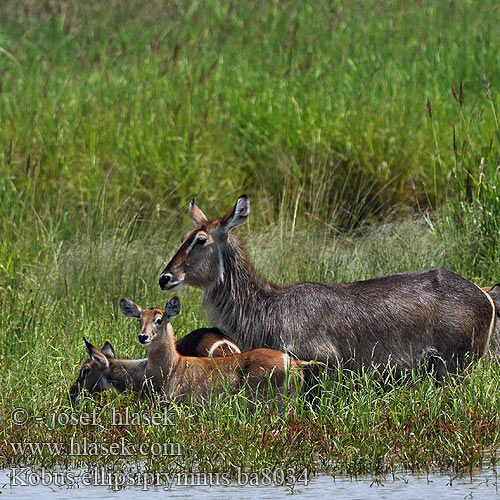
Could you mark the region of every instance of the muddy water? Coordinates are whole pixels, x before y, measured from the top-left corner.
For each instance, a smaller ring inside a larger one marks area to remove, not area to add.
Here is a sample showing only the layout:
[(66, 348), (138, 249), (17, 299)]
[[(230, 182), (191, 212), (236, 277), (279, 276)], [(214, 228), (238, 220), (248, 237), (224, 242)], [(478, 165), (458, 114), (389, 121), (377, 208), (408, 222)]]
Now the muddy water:
[[(117, 484), (124, 480), (123, 475), (117, 478), (95, 469), (90, 475), (85, 471), (59, 471), (55, 472), (33, 471), (26, 469), (0, 469), (0, 490), (1, 498), (22, 499), (33, 497), (44, 500), (67, 499), (73, 500), (95, 498), (127, 499), (148, 498), (181, 498), (226, 499), (277, 500), (295, 496), (307, 499), (330, 498), (341, 499), (389, 499), (420, 500), (428, 498), (438, 499), (491, 498), (500, 497), (500, 490), (496, 469), (490, 467), (477, 472), (471, 477), (452, 477), (448, 475), (423, 475), (401, 474), (384, 478), (361, 477), (354, 479), (324, 475), (309, 478), (307, 482), (301, 479), (292, 487), (274, 484), (260, 485), (227, 484), (224, 478), (212, 476), (173, 477), (161, 486), (144, 485), (140, 476), (134, 476), (135, 486), (127, 486), (116, 491)], [(242, 478), (239, 483), (250, 482), (251, 478)]]

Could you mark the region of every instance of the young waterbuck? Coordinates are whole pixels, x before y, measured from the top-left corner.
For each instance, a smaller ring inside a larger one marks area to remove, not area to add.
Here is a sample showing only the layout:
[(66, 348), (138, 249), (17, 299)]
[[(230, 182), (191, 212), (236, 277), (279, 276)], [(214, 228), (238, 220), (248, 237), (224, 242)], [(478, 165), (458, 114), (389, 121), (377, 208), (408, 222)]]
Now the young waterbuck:
[(122, 359), (116, 358), (115, 352), (113, 346), (107, 340), (100, 350), (95, 347), (84, 338), (84, 344), (89, 358), (84, 363), (79, 372), (78, 380), (70, 387), (70, 397), (72, 404), (76, 403), (82, 391), (85, 390), (91, 394), (94, 394), (109, 389), (114, 389), (120, 392), (127, 390), (135, 391), (138, 394), (142, 394), (145, 378), (145, 374), (147, 359)]
[(483, 355), (489, 344), (496, 320), (495, 306), (490, 296), (466, 279), (444, 268), (403, 273), (352, 283), (299, 283), (283, 287), (268, 283), (253, 270), (241, 239), (231, 231), (246, 221), (250, 211), (249, 198), (243, 194), (230, 212), (218, 219), (209, 220), (193, 200), (190, 205), (190, 214), (195, 227), (183, 236), (181, 245), (160, 276), (159, 283), (162, 290), (178, 290), (185, 284), (203, 289), (203, 305), (211, 311), (215, 324), (233, 337), (245, 349), (264, 347), (285, 351), (301, 359), (341, 362), (355, 369), (368, 365), (390, 366), (397, 371), (411, 369), (428, 357), (438, 358), (448, 371), (453, 371), (470, 360)]
[[(242, 352), (232, 339), (217, 328), (201, 328), (193, 331), (176, 342), (176, 348), (179, 354), (186, 356), (204, 357), (209, 356), (219, 357)], [(148, 317), (163, 313), (163, 310), (156, 308), (151, 308), (144, 310), (128, 298), (121, 298), (120, 303), (121, 312), (128, 317), (133, 317), (138, 319), (142, 326), (144, 319)], [(172, 326), (168, 324), (171, 335), (174, 336)]]
[(211, 393), (219, 394), (227, 391), (233, 394), (243, 388), (248, 389), (254, 397), (256, 392), (265, 393), (270, 387), (283, 391), (292, 391), (303, 386), (305, 381), (309, 383), (313, 379), (311, 375), (318, 376), (322, 368), (319, 363), (292, 359), (285, 353), (267, 349), (257, 349), (224, 357), (201, 357), (183, 356), (178, 352), (170, 322), (180, 311), (180, 300), (174, 296), (167, 304), (164, 311), (153, 308), (141, 311), (141, 328), (138, 338), (139, 343), (145, 347), (148, 355), (145, 375), (155, 391), (162, 394), (167, 400), (175, 399), (186, 402), (192, 397), (197, 400), (206, 399)]
[[(84, 338), (85, 347), (89, 358), (84, 363), (79, 372), (77, 380), (70, 389), (70, 399), (74, 405), (83, 390), (93, 394), (109, 389), (114, 389), (120, 392), (127, 390), (133, 391), (140, 395), (144, 393), (144, 387), (147, 358), (141, 359), (122, 359), (116, 358), (114, 349), (110, 342), (106, 341), (100, 351)], [(231, 339), (216, 328), (202, 328), (192, 332), (176, 342), (176, 347), (180, 354), (188, 356), (224, 356), (241, 352), (237, 345)], [(120, 304), (121, 310), (125, 315), (140, 318), (144, 311), (128, 299), (121, 299)], [(146, 310), (146, 314), (164, 313), (161, 309)]]

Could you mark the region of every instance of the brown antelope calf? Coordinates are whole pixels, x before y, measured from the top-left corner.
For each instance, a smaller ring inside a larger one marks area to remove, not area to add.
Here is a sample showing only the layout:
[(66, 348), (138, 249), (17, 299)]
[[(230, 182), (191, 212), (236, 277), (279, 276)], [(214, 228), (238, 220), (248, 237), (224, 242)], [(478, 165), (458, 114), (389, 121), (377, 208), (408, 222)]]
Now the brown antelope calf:
[[(89, 359), (85, 361), (81, 369), (77, 380), (70, 389), (70, 398), (73, 405), (75, 403), (83, 390), (93, 394), (109, 389), (113, 389), (119, 392), (130, 390), (142, 396), (144, 390), (145, 374), (147, 359), (117, 359), (112, 344), (106, 341), (100, 351), (84, 338), (84, 343)], [(206, 356), (214, 356), (221, 357), (242, 352), (232, 339), (215, 328), (202, 328), (194, 331), (177, 341), (176, 348), (182, 355), (195, 357)], [(144, 311), (128, 299), (122, 298), (120, 302), (121, 311), (127, 316), (131, 316), (140, 319)], [(162, 309), (153, 309), (161, 314)], [(173, 334), (172, 325), (168, 325)]]
[(491, 296), (463, 277), (444, 268), (407, 272), (350, 283), (324, 283), (302, 282), (282, 287), (268, 282), (256, 272), (247, 254), (243, 241), (234, 233), (234, 229), (247, 221), (250, 211), (250, 203), (247, 195), (242, 195), (231, 210), (221, 218), (209, 219), (193, 200), (190, 205), (190, 214), (195, 227), (184, 234), (181, 244), (159, 277), (159, 285), (164, 290), (177, 290), (186, 285), (203, 289), (203, 307), (210, 312), (215, 324), (233, 337), (244, 350), (264, 346), (289, 353), (300, 359), (325, 361), (331, 365), (339, 362), (355, 370), (373, 366), (391, 366), (397, 373), (413, 369), (430, 356), (441, 364), (440, 377), (448, 371), (454, 372), (486, 352), (496, 324), (496, 307)]
[(70, 395), (71, 403), (75, 404), (84, 390), (92, 394), (104, 391), (108, 389), (114, 389), (119, 392), (130, 390), (140, 395), (142, 394), (145, 377), (147, 358), (141, 359), (117, 359), (112, 344), (106, 341), (100, 351), (84, 338), (84, 343), (89, 359), (86, 360), (81, 368), (77, 379), (70, 389)]
[[(313, 361), (309, 362), (292, 359), (285, 353), (263, 348), (219, 358), (183, 356), (178, 352), (170, 322), (180, 311), (180, 300), (174, 296), (167, 304), (164, 311), (154, 308), (143, 310), (136, 305), (135, 315), (140, 313), (141, 321), (141, 329), (138, 338), (139, 343), (145, 347), (148, 355), (146, 369), (146, 376), (155, 391), (160, 393), (168, 400), (177, 399), (186, 403), (191, 397), (199, 400), (204, 399), (214, 391), (218, 393), (226, 392), (235, 393), (242, 388), (249, 389), (254, 397), (257, 391), (267, 392), (268, 384), (275, 389), (292, 391), (296, 386), (301, 387), (311, 374), (319, 375), (320, 364)], [(132, 304), (128, 303), (130, 313), (134, 312)]]
[[(219, 357), (242, 352), (232, 339), (217, 328), (200, 328), (192, 332), (180, 339), (176, 342), (176, 348), (181, 355), (188, 356), (203, 357), (210, 356)], [(128, 298), (122, 298), (120, 301), (120, 307), (123, 314), (128, 317), (137, 318), (142, 324), (142, 316), (151, 311), (161, 314), (164, 312), (161, 309), (155, 308), (144, 310)], [(168, 327), (171, 331), (172, 337), (174, 333), (170, 323)]]

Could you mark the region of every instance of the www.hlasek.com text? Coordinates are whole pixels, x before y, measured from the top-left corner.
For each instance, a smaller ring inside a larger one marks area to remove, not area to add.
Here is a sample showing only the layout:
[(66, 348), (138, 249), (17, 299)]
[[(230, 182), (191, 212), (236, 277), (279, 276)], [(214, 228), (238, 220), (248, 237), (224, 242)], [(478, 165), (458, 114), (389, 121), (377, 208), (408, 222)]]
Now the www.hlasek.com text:
[(111, 443), (90, 441), (85, 437), (81, 439), (77, 439), (71, 437), (69, 444), (57, 442), (22, 442), (9, 443), (14, 454), (18, 456), (41, 456), (47, 453), (52, 456), (60, 455), (75, 456), (182, 456), (182, 448), (180, 443), (174, 443), (166, 442), (162, 443), (154, 442), (143, 442), (139, 444), (134, 444), (128, 441), (123, 437), (116, 441)]

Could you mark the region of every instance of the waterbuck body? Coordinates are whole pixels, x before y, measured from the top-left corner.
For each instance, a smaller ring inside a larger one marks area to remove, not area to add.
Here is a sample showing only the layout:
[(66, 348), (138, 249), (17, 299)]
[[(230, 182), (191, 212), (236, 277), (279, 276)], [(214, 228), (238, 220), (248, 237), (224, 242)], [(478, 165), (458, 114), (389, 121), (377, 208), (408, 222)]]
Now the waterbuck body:
[(170, 322), (180, 311), (180, 302), (175, 296), (167, 304), (163, 312), (153, 308), (142, 311), (141, 331), (138, 336), (139, 343), (145, 347), (148, 355), (146, 369), (146, 376), (154, 391), (161, 394), (168, 400), (176, 400), (186, 402), (193, 398), (197, 400), (203, 400), (214, 394), (235, 393), (243, 389), (248, 390), (251, 396), (266, 394), (269, 389), (290, 392), (312, 380), (311, 375), (318, 376), (322, 367), (317, 363), (291, 359), (287, 354), (267, 349), (257, 349), (224, 357), (203, 357), (183, 356), (177, 350)]
[(255, 272), (240, 238), (231, 232), (233, 228), (245, 222), (249, 213), (249, 200), (244, 194), (229, 213), (220, 219), (209, 220), (195, 203), (191, 201), (191, 217), (196, 227), (184, 235), (182, 244), (162, 273), (159, 282), (163, 290), (179, 290), (184, 284), (203, 288), (203, 306), (210, 311), (216, 325), (229, 334), (245, 349), (264, 347), (285, 351), (299, 358), (334, 363), (339, 362), (353, 369), (374, 365), (404, 370), (415, 368), (428, 357), (441, 360), (449, 371), (456, 371), (459, 366), (484, 354), (497, 321), (495, 306), (490, 296), (468, 280), (444, 268), (403, 273), (352, 283), (300, 283), (283, 287), (270, 284)]

